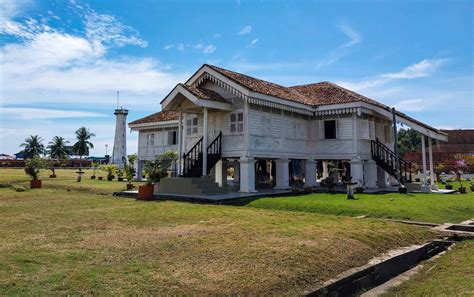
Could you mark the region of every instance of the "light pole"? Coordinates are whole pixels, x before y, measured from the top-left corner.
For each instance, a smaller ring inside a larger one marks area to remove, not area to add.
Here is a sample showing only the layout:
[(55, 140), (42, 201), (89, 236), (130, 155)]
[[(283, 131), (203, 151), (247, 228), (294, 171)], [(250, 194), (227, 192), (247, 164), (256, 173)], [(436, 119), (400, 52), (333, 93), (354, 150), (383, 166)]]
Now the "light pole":
[(105, 155), (108, 155), (108, 144), (105, 144), (105, 147), (106, 151)]

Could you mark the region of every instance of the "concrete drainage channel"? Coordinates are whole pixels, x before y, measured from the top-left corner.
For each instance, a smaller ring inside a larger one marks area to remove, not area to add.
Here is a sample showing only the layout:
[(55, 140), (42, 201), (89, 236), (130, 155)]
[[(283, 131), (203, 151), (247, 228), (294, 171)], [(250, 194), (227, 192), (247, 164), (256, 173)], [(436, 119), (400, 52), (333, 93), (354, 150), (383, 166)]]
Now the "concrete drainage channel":
[(449, 248), (454, 242), (474, 238), (474, 220), (470, 220), (459, 224), (447, 224), (435, 226), (434, 230), (442, 231), (451, 235), (444, 240), (436, 240), (423, 245), (399, 250), (393, 254), (384, 259), (380, 259), (370, 262), (366, 265), (358, 268), (352, 269), (340, 275), (338, 279), (329, 281), (322, 287), (305, 295), (310, 296), (357, 296), (383, 284), (418, 265), (422, 261), (427, 260)]

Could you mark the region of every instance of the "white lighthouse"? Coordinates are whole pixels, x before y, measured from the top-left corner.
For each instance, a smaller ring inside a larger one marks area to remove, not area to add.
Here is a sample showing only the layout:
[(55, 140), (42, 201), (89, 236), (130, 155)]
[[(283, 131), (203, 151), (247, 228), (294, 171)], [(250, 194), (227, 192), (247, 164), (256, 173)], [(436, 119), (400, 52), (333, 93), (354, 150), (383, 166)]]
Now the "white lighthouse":
[(126, 150), (126, 119), (128, 114), (128, 110), (121, 108), (123, 107), (118, 108), (118, 91), (117, 94), (117, 110), (116, 108), (114, 114), (116, 117), (116, 122), (114, 143), (112, 157), (112, 163), (119, 165), (122, 168), (127, 159)]

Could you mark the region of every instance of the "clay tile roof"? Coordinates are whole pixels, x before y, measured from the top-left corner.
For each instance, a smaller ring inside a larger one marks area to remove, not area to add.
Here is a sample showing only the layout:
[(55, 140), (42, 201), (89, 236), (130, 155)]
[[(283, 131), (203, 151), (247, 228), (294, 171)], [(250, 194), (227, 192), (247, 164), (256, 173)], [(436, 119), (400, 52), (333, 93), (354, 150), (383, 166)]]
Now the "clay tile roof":
[(191, 85), (182, 84), (178, 84), (190, 92), (197, 97), (201, 99), (208, 100), (224, 102), (227, 102), (223, 97), (216, 92), (215, 92), (211, 90), (200, 87), (196, 87)]
[(321, 82), (317, 83), (295, 86), (289, 88), (294, 90), (307, 97), (310, 98), (313, 105), (321, 105), (336, 104), (356, 102), (364, 102), (375, 105), (379, 107), (387, 109), (389, 107), (381, 103), (357, 93), (352, 91), (330, 82)]
[(284, 99), (300, 103), (314, 106), (319, 105), (346, 103), (362, 101), (371, 104), (387, 109), (388, 106), (330, 82), (322, 82), (296, 86), (290, 87), (286, 87), (259, 79), (250, 76), (235, 72), (212, 65), (206, 64), (207, 66), (211, 68), (237, 83), (255, 92), (273, 96)]
[(252, 91), (284, 99), (301, 103), (306, 104), (312, 105), (311, 100), (291, 89), (280, 85), (269, 82), (246, 75), (218, 67), (213, 65), (204, 64), (211, 68), (242, 86), (246, 87)]
[(176, 120), (178, 119), (178, 112), (172, 111), (161, 111), (150, 115), (143, 118), (138, 119), (129, 123), (129, 125), (141, 124), (155, 122), (167, 121)]

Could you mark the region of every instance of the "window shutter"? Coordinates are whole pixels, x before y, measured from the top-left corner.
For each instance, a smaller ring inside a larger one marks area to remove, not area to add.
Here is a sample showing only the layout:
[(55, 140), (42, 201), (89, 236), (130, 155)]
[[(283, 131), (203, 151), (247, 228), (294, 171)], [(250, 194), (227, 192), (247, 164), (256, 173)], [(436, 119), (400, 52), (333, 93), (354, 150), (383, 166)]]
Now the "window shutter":
[(371, 140), (375, 140), (376, 136), (375, 138), (375, 122), (373, 121), (369, 121), (369, 136)]
[(173, 136), (172, 131), (169, 131), (167, 132), (168, 136), (168, 140), (167, 145), (169, 146), (173, 144)]
[(361, 139), (366, 139), (366, 140), (370, 139), (369, 128), (369, 121), (367, 119), (363, 119), (360, 121), (361, 135)]
[(320, 139), (324, 139), (324, 120), (319, 120), (318, 123), (318, 138)]

